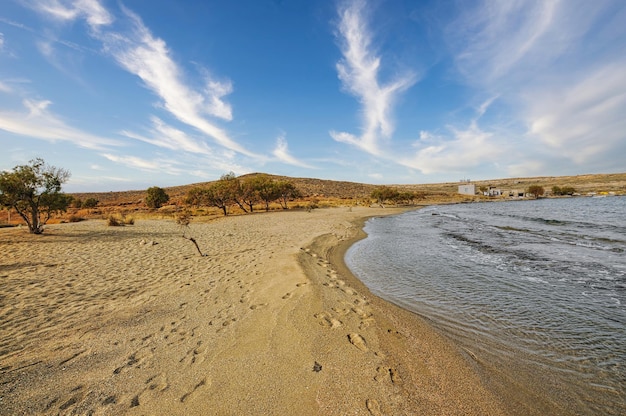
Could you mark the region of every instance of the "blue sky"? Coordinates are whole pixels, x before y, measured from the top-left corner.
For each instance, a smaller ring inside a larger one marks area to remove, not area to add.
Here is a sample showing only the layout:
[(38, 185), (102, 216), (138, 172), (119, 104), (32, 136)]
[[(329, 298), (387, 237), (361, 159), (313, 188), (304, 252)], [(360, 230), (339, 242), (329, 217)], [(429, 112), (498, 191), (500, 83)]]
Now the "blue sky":
[(65, 189), (70, 192), (145, 189), (214, 180), (231, 171), (240, 174), (256, 172), (381, 184), (428, 183), (472, 179), (626, 172), (626, 2), (619, 0), (461, 0), (457, 1), (349, 0), (184, 0), (2, 0), (0, 15), (0, 169), (10, 169), (38, 156), (73, 173)]

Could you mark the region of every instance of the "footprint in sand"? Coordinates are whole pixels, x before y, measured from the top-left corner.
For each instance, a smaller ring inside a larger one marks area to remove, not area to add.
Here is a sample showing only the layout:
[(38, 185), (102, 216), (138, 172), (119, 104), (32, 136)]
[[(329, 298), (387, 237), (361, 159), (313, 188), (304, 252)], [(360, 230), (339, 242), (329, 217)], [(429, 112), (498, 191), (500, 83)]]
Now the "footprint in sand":
[(201, 387), (206, 385), (207, 384), (207, 380), (208, 379), (204, 378), (194, 386), (191, 390), (186, 393), (180, 398), (180, 402), (183, 403), (187, 400)]
[(402, 385), (402, 379), (398, 373), (397, 369), (388, 367), (378, 367), (376, 371), (377, 371), (377, 375), (374, 377), (375, 381), (382, 382), (389, 381), (393, 384), (398, 385)]
[(367, 312), (360, 308), (356, 307), (350, 309), (354, 313), (359, 317), (363, 319), (368, 318), (372, 315), (371, 313)]
[(360, 350), (364, 352), (368, 351), (368, 348), (364, 339), (361, 335), (354, 333), (352, 333), (348, 335), (349, 342)]
[(282, 298), (283, 299), (288, 299), (292, 297), (292, 294), (289, 292), (285, 294)]
[(130, 369), (134, 367), (136, 368), (140, 368), (146, 360), (153, 356), (152, 352), (146, 348), (143, 348), (138, 350), (127, 358), (127, 362), (123, 365), (117, 368), (113, 372), (114, 374), (118, 374), (126, 370)]
[(324, 313), (315, 314), (314, 317), (318, 319), (319, 324), (325, 327), (333, 328), (337, 328), (343, 326), (342, 322), (335, 318), (330, 314), (326, 312), (322, 312)]
[(202, 345), (202, 341), (198, 341), (195, 348), (188, 350), (186, 354), (179, 362), (185, 365), (189, 366), (194, 364), (198, 364), (204, 361), (206, 349), (206, 347)]
[(367, 399), (366, 402), (366, 406), (371, 415), (376, 416), (382, 415), (381, 408), (380, 410), (380, 405), (377, 400), (373, 399)]
[(359, 329), (362, 330), (369, 327), (376, 322), (374, 318), (366, 318), (362, 320), (359, 325)]

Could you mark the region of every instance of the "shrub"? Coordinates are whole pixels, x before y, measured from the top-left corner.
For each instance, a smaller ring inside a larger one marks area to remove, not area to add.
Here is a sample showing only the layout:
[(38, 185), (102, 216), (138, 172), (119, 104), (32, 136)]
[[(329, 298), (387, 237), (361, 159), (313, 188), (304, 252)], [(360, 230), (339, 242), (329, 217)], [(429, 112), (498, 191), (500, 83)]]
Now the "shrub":
[(120, 221), (121, 220), (111, 214), (108, 219), (107, 225), (110, 226), (120, 226), (124, 225), (122, 221), (121, 223)]
[(88, 198), (82, 202), (82, 208), (93, 208), (97, 206), (99, 202), (97, 199), (93, 198)]
[(111, 215), (108, 217), (107, 224), (109, 226), (119, 226), (130, 225), (134, 225), (134, 218), (131, 217), (127, 218), (124, 216), (115, 215)]
[(147, 193), (145, 200), (146, 205), (150, 208), (157, 209), (161, 207), (164, 204), (169, 201), (170, 197), (162, 188), (154, 186), (147, 189), (146, 193)]

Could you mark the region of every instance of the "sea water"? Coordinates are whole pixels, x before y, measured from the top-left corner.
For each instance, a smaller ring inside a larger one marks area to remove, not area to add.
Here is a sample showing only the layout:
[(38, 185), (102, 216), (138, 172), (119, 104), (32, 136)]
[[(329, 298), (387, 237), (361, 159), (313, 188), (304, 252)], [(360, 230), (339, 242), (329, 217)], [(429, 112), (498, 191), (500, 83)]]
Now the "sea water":
[(587, 197), (479, 203), (433, 206), (391, 217), (373, 218), (366, 223), (367, 238), (356, 243), (346, 254), (346, 265), (376, 294), (426, 318), (437, 328), (456, 343), (486, 369), (486, 378), (498, 379), (501, 388), (512, 387), (528, 393), (523, 401), (545, 400), (545, 408), (559, 409), (568, 414), (626, 414), (626, 197), (585, 198)]

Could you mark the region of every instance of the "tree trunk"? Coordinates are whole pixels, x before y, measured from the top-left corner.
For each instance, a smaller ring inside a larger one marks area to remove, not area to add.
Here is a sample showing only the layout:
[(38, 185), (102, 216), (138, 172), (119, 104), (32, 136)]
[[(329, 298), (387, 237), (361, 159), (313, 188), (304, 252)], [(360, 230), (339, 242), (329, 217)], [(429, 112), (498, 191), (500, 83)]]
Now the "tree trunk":
[(39, 212), (38, 206), (34, 203), (32, 201), (30, 205), (31, 211), (31, 222), (29, 232), (35, 234), (42, 234), (43, 232), (43, 228), (40, 223)]

